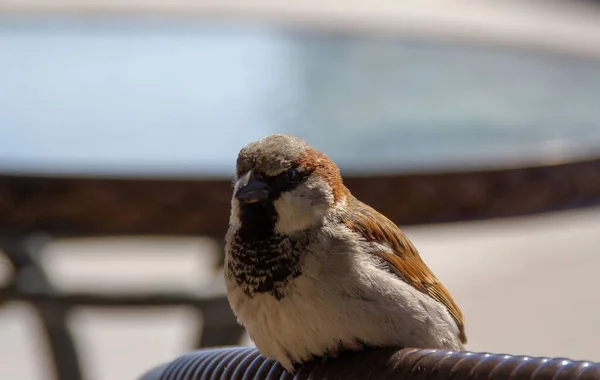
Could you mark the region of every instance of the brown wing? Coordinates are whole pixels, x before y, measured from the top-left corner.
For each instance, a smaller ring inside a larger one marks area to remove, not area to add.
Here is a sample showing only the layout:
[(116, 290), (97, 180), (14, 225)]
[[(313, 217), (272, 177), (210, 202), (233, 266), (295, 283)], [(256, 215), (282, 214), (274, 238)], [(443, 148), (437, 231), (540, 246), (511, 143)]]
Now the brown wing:
[(416, 288), (444, 305), (457, 323), (462, 343), (467, 342), (464, 326), (463, 314), (447, 290), (422, 260), (417, 250), (403, 232), (399, 229), (397, 225), (375, 210), (353, 198), (350, 202), (354, 212), (346, 221), (347, 226), (352, 230), (361, 235), (368, 241), (380, 243), (390, 247), (394, 252), (385, 251), (377, 252), (384, 260), (399, 270), (404, 276), (406, 281)]

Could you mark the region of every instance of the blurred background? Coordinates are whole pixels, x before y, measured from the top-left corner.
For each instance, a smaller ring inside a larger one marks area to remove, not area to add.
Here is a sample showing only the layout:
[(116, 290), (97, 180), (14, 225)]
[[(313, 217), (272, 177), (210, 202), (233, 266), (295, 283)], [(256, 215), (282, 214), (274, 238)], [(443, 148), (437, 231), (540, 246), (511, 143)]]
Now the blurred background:
[[(600, 93), (600, 7), (596, 1), (421, 1), (325, 2), (166, 1), (0, 0), (0, 246), (4, 252), (0, 259), (0, 378), (26, 380), (51, 379), (55, 365), (47, 336), (60, 343), (54, 355), (72, 357), (63, 330), (69, 327), (83, 378), (93, 380), (130, 379), (201, 344), (251, 344), (223, 308), (222, 245), (236, 155), (244, 144), (273, 132), (288, 132), (305, 138), (338, 163), (352, 192), (398, 222), (465, 312), (469, 350), (600, 361), (600, 307), (597, 281), (600, 264)], [(77, 380), (76, 371), (64, 370), (62, 378)]]

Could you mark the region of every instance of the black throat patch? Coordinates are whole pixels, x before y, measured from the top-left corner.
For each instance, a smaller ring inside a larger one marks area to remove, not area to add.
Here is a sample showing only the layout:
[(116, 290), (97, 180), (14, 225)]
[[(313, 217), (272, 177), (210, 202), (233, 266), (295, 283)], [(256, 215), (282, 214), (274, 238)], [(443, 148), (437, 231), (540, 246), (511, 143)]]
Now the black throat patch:
[(261, 203), (242, 204), (240, 211), (241, 227), (234, 236), (229, 249), (229, 256), (228, 269), (245, 293), (252, 297), (258, 293), (267, 293), (279, 300), (285, 296), (287, 283), (301, 274), (300, 265), (302, 254), (308, 243), (307, 235), (302, 233), (292, 236), (277, 234), (274, 230), (278, 217), (272, 202), (259, 202)]

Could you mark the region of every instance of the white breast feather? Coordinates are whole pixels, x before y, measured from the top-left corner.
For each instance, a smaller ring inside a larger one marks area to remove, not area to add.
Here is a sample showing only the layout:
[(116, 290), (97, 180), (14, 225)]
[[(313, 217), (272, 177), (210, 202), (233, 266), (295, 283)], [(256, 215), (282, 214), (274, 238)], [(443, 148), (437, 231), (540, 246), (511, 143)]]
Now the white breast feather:
[(320, 356), (329, 350), (335, 352), (340, 341), (345, 349), (356, 348), (356, 338), (372, 346), (393, 346), (462, 349), (458, 336), (458, 328), (444, 306), (381, 268), (364, 245), (354, 250), (318, 253), (313, 250), (303, 261), (302, 274), (289, 283), (289, 293), (280, 301), (265, 292), (249, 298), (233, 280), (227, 279), (228, 298), (239, 321), (246, 329), (259, 350), (264, 356), (279, 361), (284, 368), (291, 370), (294, 362), (302, 362), (310, 359), (311, 355)]

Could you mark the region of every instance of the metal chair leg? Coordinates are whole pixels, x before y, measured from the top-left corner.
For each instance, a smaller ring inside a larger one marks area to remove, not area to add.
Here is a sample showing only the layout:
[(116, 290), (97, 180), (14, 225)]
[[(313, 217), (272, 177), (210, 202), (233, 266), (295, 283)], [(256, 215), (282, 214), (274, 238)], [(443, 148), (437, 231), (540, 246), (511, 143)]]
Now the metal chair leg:
[(204, 307), (199, 311), (203, 317), (203, 321), (201, 333), (197, 338), (194, 348), (215, 347), (229, 345), (238, 345), (245, 331), (243, 327), (238, 324), (231, 310), (227, 299), (223, 298), (216, 299), (209, 307)]
[[(197, 311), (202, 314), (203, 320), (202, 329), (196, 339), (194, 348), (215, 347), (227, 345), (238, 345), (244, 333), (245, 329), (237, 323), (236, 319), (232, 312), (227, 299), (224, 297), (213, 301), (207, 306), (205, 305)], [(223, 266), (225, 245), (222, 237), (216, 237), (212, 237), (217, 244), (217, 248), (215, 253), (217, 258), (216, 263), (216, 270), (222, 270)]]
[[(56, 380), (82, 380), (83, 376), (74, 341), (69, 327), (67, 323), (68, 308), (48, 302), (35, 302), (31, 304), (37, 312), (45, 334), (53, 359)], [(0, 248), (5, 252), (15, 269), (14, 284), (12, 284), (16, 290), (26, 287), (33, 290), (38, 290), (51, 293), (56, 291), (36, 257), (44, 244), (28, 237), (5, 239), (0, 240)]]

